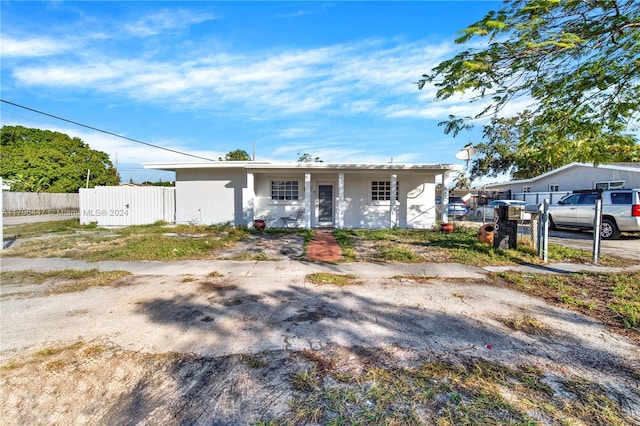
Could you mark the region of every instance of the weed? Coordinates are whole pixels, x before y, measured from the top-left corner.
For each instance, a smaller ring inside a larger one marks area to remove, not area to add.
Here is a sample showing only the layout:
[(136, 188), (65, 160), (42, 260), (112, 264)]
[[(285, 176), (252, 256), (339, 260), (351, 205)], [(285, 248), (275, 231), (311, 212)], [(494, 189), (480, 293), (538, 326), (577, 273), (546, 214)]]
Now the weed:
[(515, 317), (503, 318), (499, 318), (497, 319), (508, 327), (514, 330), (521, 331), (527, 334), (534, 335), (547, 335), (552, 333), (550, 328), (540, 321), (530, 316), (513, 316)]
[(195, 277), (190, 276), (182, 279), (181, 282), (184, 283), (193, 282), (197, 280)]
[(101, 354), (105, 351), (105, 347), (101, 345), (94, 345), (89, 347), (82, 351), (82, 354), (87, 357), (95, 357)]
[(48, 357), (59, 354), (68, 350), (72, 350), (77, 349), (83, 346), (83, 342), (77, 342), (71, 345), (60, 347), (52, 347), (46, 348), (36, 352), (33, 356), (40, 357)]
[(218, 271), (212, 271), (206, 276), (213, 278), (219, 278), (224, 276), (224, 274)]
[(312, 369), (297, 373), (292, 373), (291, 376), (292, 384), (295, 389), (302, 392), (309, 392), (315, 390), (319, 388), (320, 384), (319, 378), (315, 369)]
[(49, 371), (60, 371), (65, 367), (66, 363), (64, 360), (56, 360), (48, 362), (45, 366), (45, 369)]
[(243, 353), (240, 357), (241, 362), (245, 363), (245, 364), (251, 368), (262, 368), (266, 366), (267, 364), (260, 358), (256, 356), (244, 354)]

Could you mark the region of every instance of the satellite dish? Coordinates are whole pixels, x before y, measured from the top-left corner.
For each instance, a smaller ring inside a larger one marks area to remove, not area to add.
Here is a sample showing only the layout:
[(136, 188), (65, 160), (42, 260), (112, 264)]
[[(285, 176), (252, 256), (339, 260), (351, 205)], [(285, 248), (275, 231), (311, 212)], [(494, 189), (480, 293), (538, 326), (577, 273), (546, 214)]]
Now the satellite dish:
[(477, 149), (470, 145), (467, 145), (458, 152), (455, 156), (456, 159), (468, 161), (469, 160), (475, 156), (477, 152)]

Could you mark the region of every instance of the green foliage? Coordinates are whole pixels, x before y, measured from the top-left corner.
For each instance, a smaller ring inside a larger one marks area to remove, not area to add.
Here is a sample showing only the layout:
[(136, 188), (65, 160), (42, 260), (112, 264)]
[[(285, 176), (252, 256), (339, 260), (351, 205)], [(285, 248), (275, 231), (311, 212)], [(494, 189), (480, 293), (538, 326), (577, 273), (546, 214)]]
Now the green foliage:
[(297, 154), (299, 157), (297, 161), (300, 162), (324, 162), (318, 156), (314, 157), (312, 157), (312, 155), (308, 153), (299, 153)]
[(237, 150), (231, 151), (226, 154), (224, 159), (220, 157), (219, 156), (219, 161), (251, 161), (252, 159), (250, 155), (244, 150), (240, 149), (235, 149)]
[(86, 186), (87, 173), (90, 169), (89, 187), (100, 185), (117, 185), (120, 179), (107, 154), (92, 149), (79, 138), (74, 138), (62, 133), (19, 126), (3, 126), (0, 130), (0, 145), (2, 152), (0, 159), (0, 173), (14, 191), (65, 193), (78, 192), (78, 188)]
[[(460, 93), (471, 92), (476, 96), (471, 100), (485, 106), (472, 117), (451, 117), (444, 124), (446, 133), (456, 134), (471, 127), (475, 119), (492, 117), (491, 123), (484, 126), (483, 142), (477, 145), (479, 155), (473, 162), (472, 177), (510, 172), (517, 178), (529, 178), (573, 161), (600, 163), (640, 160), (637, 129), (640, 103), (640, 10), (636, 0), (594, 1), (588, 2), (573, 0), (520, 0), (507, 3), (501, 10), (488, 13), (485, 18), (463, 30), (456, 43), (470, 45), (452, 58), (439, 63), (421, 82), (419, 89), (427, 82), (434, 82), (437, 91), (436, 98), (445, 99)], [(530, 108), (509, 117), (495, 116), (512, 100), (531, 97)], [(478, 39), (486, 44), (477, 49)]]

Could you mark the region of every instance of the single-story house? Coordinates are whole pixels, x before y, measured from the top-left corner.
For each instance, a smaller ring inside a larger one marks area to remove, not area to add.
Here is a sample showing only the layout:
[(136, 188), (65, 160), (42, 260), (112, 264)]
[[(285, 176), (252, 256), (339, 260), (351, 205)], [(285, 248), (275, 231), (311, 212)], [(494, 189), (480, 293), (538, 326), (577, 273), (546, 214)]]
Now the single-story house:
[(144, 164), (145, 169), (175, 171), (176, 205), (176, 223), (186, 223), (251, 225), (256, 218), (267, 218), (275, 226), (283, 226), (282, 218), (292, 217), (297, 226), (309, 229), (319, 227), (383, 229), (396, 227), (422, 229), (434, 228), (436, 220), (435, 195), (436, 177), (443, 178), (450, 172), (459, 170), (460, 166), (445, 164), (426, 165), (420, 164), (343, 164), (316, 162), (302, 163), (277, 163), (254, 161), (221, 161), (201, 163), (164, 163)]
[(508, 198), (526, 200), (532, 202), (540, 202), (544, 198), (548, 199), (551, 203), (555, 203), (564, 195), (576, 190), (630, 188), (640, 188), (640, 162), (634, 162), (594, 165), (590, 163), (582, 163), (574, 162), (550, 171), (534, 178), (506, 181), (508, 182), (494, 183), (485, 185), (483, 189), (497, 191), (507, 194)]

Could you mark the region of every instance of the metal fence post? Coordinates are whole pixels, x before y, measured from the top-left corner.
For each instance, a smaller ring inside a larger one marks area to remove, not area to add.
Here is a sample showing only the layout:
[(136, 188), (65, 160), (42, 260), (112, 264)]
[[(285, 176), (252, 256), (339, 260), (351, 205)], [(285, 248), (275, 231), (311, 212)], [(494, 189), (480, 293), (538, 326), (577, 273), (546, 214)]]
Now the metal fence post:
[(594, 225), (593, 238), (593, 260), (594, 264), (598, 264), (599, 259), (600, 245), (602, 218), (602, 201), (600, 193), (595, 202), (595, 211), (594, 220), (593, 227)]
[(543, 222), (542, 229), (542, 253), (541, 257), (545, 263), (548, 261), (548, 250), (549, 228), (549, 216), (548, 212), (549, 202), (547, 199), (544, 199), (542, 205), (542, 218), (543, 216), (542, 224)]

